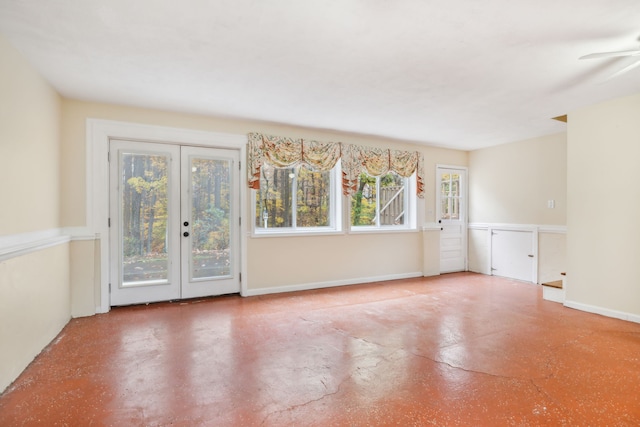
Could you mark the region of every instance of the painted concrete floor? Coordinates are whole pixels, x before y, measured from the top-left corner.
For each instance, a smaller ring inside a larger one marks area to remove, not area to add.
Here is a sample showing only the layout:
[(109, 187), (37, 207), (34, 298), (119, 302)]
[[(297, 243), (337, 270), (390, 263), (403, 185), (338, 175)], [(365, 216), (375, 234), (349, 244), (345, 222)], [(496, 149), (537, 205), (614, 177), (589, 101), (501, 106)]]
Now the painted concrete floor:
[(248, 298), (234, 296), (115, 309), (108, 314), (72, 320), (59, 336), (0, 398), (0, 426), (378, 426), (559, 426), (640, 426), (640, 325), (576, 311), (542, 299), (540, 287), (498, 278), (466, 273), (313, 291)]

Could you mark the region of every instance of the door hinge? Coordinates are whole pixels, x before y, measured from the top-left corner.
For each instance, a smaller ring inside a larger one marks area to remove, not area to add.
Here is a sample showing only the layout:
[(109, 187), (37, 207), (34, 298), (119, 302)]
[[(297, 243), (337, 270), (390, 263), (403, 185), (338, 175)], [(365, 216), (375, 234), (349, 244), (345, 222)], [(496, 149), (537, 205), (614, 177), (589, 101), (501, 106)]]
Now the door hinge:
[(111, 283), (109, 283), (108, 286), (109, 293), (111, 293)]
[(108, 159), (108, 162), (110, 162), (110, 152), (108, 152), (108, 157), (107, 155)]
[(241, 169), (241, 161), (238, 162), (239, 168), (240, 171)]
[(108, 226), (110, 229), (111, 225), (111, 220), (112, 219), (108, 218)]
[(239, 226), (243, 225), (241, 223), (241, 217), (239, 217)]
[(242, 282), (242, 273), (239, 273), (239, 282)]

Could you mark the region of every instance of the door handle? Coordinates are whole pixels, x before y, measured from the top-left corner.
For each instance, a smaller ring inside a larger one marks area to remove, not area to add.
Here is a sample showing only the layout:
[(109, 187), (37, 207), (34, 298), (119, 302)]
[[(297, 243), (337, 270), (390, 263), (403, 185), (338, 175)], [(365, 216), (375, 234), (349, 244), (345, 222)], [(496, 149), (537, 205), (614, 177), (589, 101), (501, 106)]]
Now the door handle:
[(188, 237), (189, 236), (189, 232), (184, 232), (183, 235), (184, 237)]
[(535, 255), (529, 254), (528, 257), (533, 258), (534, 256)]
[(185, 227), (189, 225), (189, 222), (185, 221), (183, 224)]

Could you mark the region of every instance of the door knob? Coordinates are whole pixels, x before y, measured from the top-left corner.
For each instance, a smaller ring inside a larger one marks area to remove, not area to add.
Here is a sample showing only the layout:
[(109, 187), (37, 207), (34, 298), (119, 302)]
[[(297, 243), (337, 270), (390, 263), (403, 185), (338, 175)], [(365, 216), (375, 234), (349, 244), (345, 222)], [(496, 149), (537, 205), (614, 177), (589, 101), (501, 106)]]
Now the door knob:
[(184, 237), (188, 237), (189, 236), (189, 232), (184, 232), (183, 235)]

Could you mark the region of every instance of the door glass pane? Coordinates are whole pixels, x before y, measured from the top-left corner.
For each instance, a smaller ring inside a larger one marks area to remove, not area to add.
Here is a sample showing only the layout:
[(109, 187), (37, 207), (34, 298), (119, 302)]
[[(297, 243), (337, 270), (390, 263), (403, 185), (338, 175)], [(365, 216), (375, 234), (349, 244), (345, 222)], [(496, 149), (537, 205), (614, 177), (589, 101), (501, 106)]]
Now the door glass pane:
[(229, 276), (231, 272), (230, 253), (230, 227), (231, 203), (230, 184), (230, 161), (226, 160), (201, 158), (192, 158), (190, 163), (191, 209), (191, 240), (192, 244), (190, 257), (191, 273), (191, 279), (200, 279), (224, 276)]
[(460, 198), (458, 197), (454, 197), (456, 198), (451, 198), (451, 208), (450, 219), (456, 219), (454, 220), (460, 219)]
[(450, 188), (450, 175), (448, 174), (443, 174), (441, 178), (441, 195), (446, 198), (449, 194)]
[(441, 200), (441, 219), (451, 219), (449, 203), (450, 199), (447, 197), (443, 197)]
[(457, 173), (452, 175), (451, 190), (451, 195), (454, 196), (460, 196), (460, 177)]
[(133, 286), (168, 281), (167, 232), (167, 195), (168, 183), (167, 166), (169, 162), (169, 156), (121, 152), (121, 211), (122, 271), (122, 286)]

